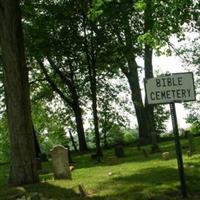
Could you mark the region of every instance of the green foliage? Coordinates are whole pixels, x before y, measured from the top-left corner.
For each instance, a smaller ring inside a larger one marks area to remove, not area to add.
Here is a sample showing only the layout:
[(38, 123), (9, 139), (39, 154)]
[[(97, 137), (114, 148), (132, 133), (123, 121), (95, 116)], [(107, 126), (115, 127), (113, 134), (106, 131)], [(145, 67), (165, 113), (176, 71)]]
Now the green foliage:
[[(58, 141), (60, 136), (53, 136), (53, 132), (63, 134), (63, 126), (71, 127), (74, 121), (74, 116), (71, 112), (70, 106), (73, 102), (73, 94), (69, 91), (73, 86), (77, 92), (84, 115), (92, 109), (87, 105), (90, 105), (91, 97), (89, 83), (89, 78), (87, 66), (95, 63), (97, 75), (98, 107), (99, 105), (100, 128), (103, 134), (110, 134), (106, 132), (111, 132), (111, 142), (117, 141), (112, 132), (113, 125), (123, 127), (129, 126), (125, 115), (130, 112), (126, 102), (122, 102), (117, 96), (122, 89), (123, 85), (115, 90), (111, 87), (109, 80), (120, 74), (119, 68), (124, 69), (125, 73), (131, 70), (127, 66), (127, 57), (131, 62), (138, 56), (144, 56), (144, 45), (147, 44), (153, 48), (159, 53), (163, 53), (160, 49), (168, 43), (169, 37), (173, 34), (178, 34), (178, 38), (185, 38), (182, 29), (182, 25), (191, 19), (192, 0), (187, 1), (141, 0), (132, 1), (126, 0), (121, 0), (115, 1), (111, 0), (83, 1), (72, 0), (66, 1), (26, 1), (22, 4), (24, 19), (24, 26), (26, 42), (26, 46), (30, 62), (29, 65), (32, 68), (31, 77), (35, 83), (38, 80), (45, 79), (37, 65), (35, 60), (39, 59), (43, 60), (49, 76), (68, 99), (68, 105), (61, 106), (55, 118), (42, 106), (44, 110), (37, 109), (42, 112), (35, 115), (36, 117), (41, 115), (42, 121), (50, 120), (55, 122), (48, 130), (48, 136), (44, 134), (50, 125), (41, 122), (34, 117), (35, 123), (42, 137), (42, 143), (48, 139), (48, 146), (44, 148), (49, 149), (52, 145), (52, 141)], [(32, 89), (32, 99), (35, 103), (40, 99), (46, 99), (45, 104), (50, 104), (57, 98), (49, 86), (43, 82), (40, 84), (36, 83)], [(157, 107), (155, 114), (156, 131), (158, 134), (165, 131), (164, 123), (168, 117), (167, 112), (161, 107)], [(50, 56), (58, 68), (68, 80), (72, 80), (70, 84), (64, 83), (47, 60)], [(151, 24), (148, 30), (144, 30), (145, 22), (145, 10), (149, 11)], [(92, 136), (93, 132), (87, 136), (92, 146), (94, 139)], [(121, 105), (121, 110), (125, 110), (128, 112), (120, 112), (115, 108), (116, 104)], [(67, 119), (62, 111), (65, 106), (68, 113)], [(169, 48), (165, 48), (164, 52), (169, 55), (171, 52)], [(118, 132), (120, 138), (120, 130), (113, 130)], [(69, 119), (72, 123), (66, 124)], [(126, 94), (129, 95), (130, 91)]]
[(200, 123), (192, 123), (189, 130), (190, 130), (190, 132), (194, 135), (199, 135), (200, 133)]
[(160, 135), (161, 133), (165, 133), (166, 131), (166, 123), (169, 118), (170, 114), (170, 113), (167, 109), (166, 111), (166, 107), (162, 105), (156, 105), (154, 111), (154, 115), (155, 131), (157, 135)]
[(138, 139), (138, 131), (134, 129), (125, 129), (124, 132), (124, 136), (123, 140), (125, 144), (134, 144)]
[(68, 143), (69, 142), (64, 129), (65, 124), (63, 122), (63, 118), (59, 118), (61, 117), (56, 113), (52, 113), (50, 109), (46, 106), (40, 102), (41, 103), (33, 104), (32, 109), (32, 115), (34, 126), (36, 130), (37, 136), (38, 137), (42, 152), (44, 152), (49, 153), (49, 152), (53, 147), (54, 146), (58, 144), (67, 145)]
[[(132, 33), (130, 40), (132, 39), (135, 43), (139, 41), (141, 43), (148, 44), (152, 47), (158, 50), (167, 44), (170, 36), (173, 34), (177, 34), (180, 39), (184, 37), (184, 33), (182, 30), (182, 25), (185, 23), (189, 23), (193, 16), (195, 8), (192, 0), (176, 1), (150, 0), (139, 0), (134, 2), (134, 4), (127, 0), (128, 1), (101, 1), (97, 1), (96, 6), (93, 10), (94, 13), (101, 11), (101, 16), (96, 16), (105, 20), (106, 15), (109, 20), (107, 23), (112, 25), (116, 29), (115, 32), (120, 29), (123, 34), (123, 27), (128, 29), (126, 20), (128, 19), (129, 23), (135, 25), (133, 27), (129, 27)], [(148, 32), (144, 31), (142, 26), (144, 25), (144, 13), (145, 9), (150, 13), (149, 18), (150, 16), (152, 24), (148, 26), (152, 26)], [(115, 27), (115, 25), (121, 26), (119, 27)], [(118, 16), (116, 18), (112, 16)]]
[(114, 145), (118, 143), (129, 144), (134, 144), (138, 138), (138, 132), (135, 130), (128, 128), (130, 129), (122, 127), (121, 127), (118, 125), (113, 125), (111, 129), (109, 130), (108, 135), (108, 140), (110, 145)]
[(145, 10), (146, 6), (146, 4), (144, 0), (141, 0), (137, 1), (134, 5), (134, 6), (136, 10), (141, 12)]
[(122, 129), (122, 128), (117, 125), (113, 125), (108, 134), (108, 138), (109, 144), (114, 144), (118, 143), (123, 142), (123, 134), (124, 136)]

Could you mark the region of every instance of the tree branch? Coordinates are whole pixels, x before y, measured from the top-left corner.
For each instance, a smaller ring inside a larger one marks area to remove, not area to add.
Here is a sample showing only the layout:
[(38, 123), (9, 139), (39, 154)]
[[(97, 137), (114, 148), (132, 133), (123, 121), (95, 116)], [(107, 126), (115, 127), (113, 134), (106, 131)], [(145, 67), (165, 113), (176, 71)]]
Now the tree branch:
[(53, 81), (48, 74), (48, 73), (42, 61), (38, 60), (37, 61), (40, 67), (44, 74), (47, 81), (53, 90), (54, 91), (67, 103), (70, 107), (73, 107), (73, 104), (69, 98), (63, 94), (63, 93), (57, 86)]
[(190, 60), (186, 59), (188, 58), (182, 54), (171, 42), (167, 41), (166, 41), (168, 45), (172, 48), (178, 57), (184, 62), (189, 63), (187, 64), (192, 64)]
[(32, 85), (36, 83), (37, 82), (42, 82), (47, 80), (44, 78), (42, 79), (37, 79), (33, 81), (31, 81), (30, 80), (29, 85)]
[(69, 87), (71, 87), (71, 83), (70, 79), (66, 77), (67, 75), (62, 72), (57, 66), (53, 60), (48, 56), (47, 59), (50, 64), (50, 65), (54, 71), (58, 74), (62, 81)]

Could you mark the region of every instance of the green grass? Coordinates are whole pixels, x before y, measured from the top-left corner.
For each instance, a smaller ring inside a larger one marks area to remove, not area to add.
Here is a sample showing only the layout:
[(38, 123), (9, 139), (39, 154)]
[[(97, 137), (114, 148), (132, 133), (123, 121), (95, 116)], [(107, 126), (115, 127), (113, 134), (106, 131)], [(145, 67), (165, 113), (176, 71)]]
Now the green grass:
[[(91, 200), (177, 200), (181, 199), (177, 166), (175, 154), (174, 142), (165, 142), (160, 145), (162, 152), (169, 151), (172, 156), (170, 160), (166, 161), (161, 159), (161, 153), (153, 154), (149, 154), (148, 158), (144, 158), (143, 154), (134, 147), (129, 147), (125, 149), (126, 156), (123, 158), (118, 160), (118, 162), (113, 164), (109, 161), (109, 157), (113, 155), (113, 150), (104, 151), (104, 162), (97, 164), (90, 159), (90, 154), (73, 156), (73, 160), (75, 161), (75, 169), (72, 173), (73, 180), (53, 180), (53, 176), (51, 168), (51, 163), (43, 163), (43, 172), (40, 176), (41, 182), (37, 184), (29, 185), (22, 187), (10, 187), (6, 184), (9, 169), (8, 165), (0, 165), (0, 200), (15, 199), (16, 195), (33, 193), (36, 192), (41, 194), (48, 199), (52, 198), (58, 200), (63, 200), (67, 199), (74, 200), (86, 199)], [(186, 175), (187, 188), (190, 200), (200, 200), (200, 138), (195, 138), (196, 154), (189, 158), (186, 153), (187, 149), (183, 148), (185, 173)], [(78, 190), (79, 183), (83, 185), (88, 193), (88, 197), (81, 197)], [(182, 142), (182, 146), (187, 146), (187, 141), (183, 140)], [(149, 151), (150, 147), (144, 147)], [(110, 171), (112, 175), (107, 175)]]

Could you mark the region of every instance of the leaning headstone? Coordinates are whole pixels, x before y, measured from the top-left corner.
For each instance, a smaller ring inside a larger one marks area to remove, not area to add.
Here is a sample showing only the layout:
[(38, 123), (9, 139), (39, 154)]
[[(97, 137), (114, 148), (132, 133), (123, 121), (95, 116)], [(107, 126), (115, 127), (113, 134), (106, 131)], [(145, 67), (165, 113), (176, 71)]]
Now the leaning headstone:
[(71, 174), (69, 166), (68, 151), (68, 149), (61, 145), (56, 145), (51, 151), (52, 162), (53, 166), (54, 176), (55, 179), (71, 179)]

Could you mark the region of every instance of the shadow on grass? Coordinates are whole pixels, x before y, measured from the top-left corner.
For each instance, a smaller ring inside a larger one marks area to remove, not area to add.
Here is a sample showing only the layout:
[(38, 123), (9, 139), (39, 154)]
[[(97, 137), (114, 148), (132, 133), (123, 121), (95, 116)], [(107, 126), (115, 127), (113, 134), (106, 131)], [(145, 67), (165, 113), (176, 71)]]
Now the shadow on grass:
[[(135, 200), (155, 200), (159, 199), (165, 200), (174, 199), (178, 200), (182, 199), (181, 197), (180, 184), (178, 174), (178, 170), (174, 168), (162, 167), (155, 168), (151, 168), (145, 169), (138, 171), (138, 173), (128, 176), (113, 177), (109, 181), (101, 183), (96, 190), (100, 190), (103, 188), (107, 190), (112, 191), (113, 195), (108, 198), (110, 200), (114, 199), (118, 199)], [(192, 199), (199, 200), (200, 198), (200, 193), (199, 189), (200, 181), (200, 173), (195, 173), (191, 174), (186, 174), (186, 180), (187, 190), (189, 195), (189, 199), (194, 200)], [(199, 168), (200, 164), (197, 164)]]
[(189, 189), (192, 193), (196, 193), (196, 192), (200, 194), (200, 187), (199, 189), (200, 183), (200, 163), (198, 162), (194, 162), (190, 161), (192, 162), (188, 162), (185, 164), (186, 180), (189, 183), (187, 184)]
[[(136, 200), (134, 199), (143, 200), (155, 200), (160, 199), (164, 200), (165, 199), (169, 200), (174, 199), (181, 199), (181, 195), (179, 185), (178, 171), (174, 168), (161, 167), (153, 168), (144, 169), (135, 174), (128, 176), (112, 177), (108, 182), (103, 182), (98, 186), (97, 191), (103, 188), (107, 188), (105, 189), (112, 192), (108, 199), (110, 200), (114, 199), (119, 200), (117, 199)], [(192, 195), (191, 191), (188, 192)], [(196, 176), (196, 181), (198, 178)]]
[(66, 199), (75, 200), (79, 199), (80, 195), (76, 193), (73, 189), (69, 188), (64, 188), (47, 183), (37, 183), (39, 184), (35, 184), (27, 185), (23, 187), (7, 187), (6, 190), (0, 190), (0, 199), (3, 200), (13, 200), (23, 196), (23, 195), (27, 195), (26, 196), (32, 193), (37, 193), (39, 194), (46, 199), (64, 200)]
[[(153, 168), (143, 169), (134, 174), (127, 176), (113, 174), (108, 181), (101, 182), (94, 190), (95, 192), (90, 196), (85, 197), (81, 197), (73, 188), (69, 188), (61, 187), (54, 185), (54, 182), (50, 183), (43, 183), (31, 185), (28, 185), (22, 188), (10, 188), (8, 192), (4, 191), (3, 197), (0, 189), (0, 199), (5, 200), (11, 198), (13, 193), (23, 193), (23, 192), (27, 194), (36, 192), (40, 194), (47, 199), (64, 200), (68, 199), (73, 200), (79, 200), (83, 199), (92, 200), (162, 200), (180, 200), (181, 198), (179, 186), (178, 171), (174, 168), (162, 167)], [(197, 198), (188, 198), (191, 199), (199, 200), (200, 198), (198, 191), (191, 193)], [(190, 175), (191, 180), (199, 180), (198, 175)]]
[(73, 190), (74, 189), (61, 187), (47, 183), (41, 183), (39, 184), (38, 184), (27, 186), (25, 188), (27, 192), (31, 193), (36, 192), (42, 194), (45, 198), (49, 199), (51, 198), (61, 200), (65, 199), (76, 200), (79, 195)]

